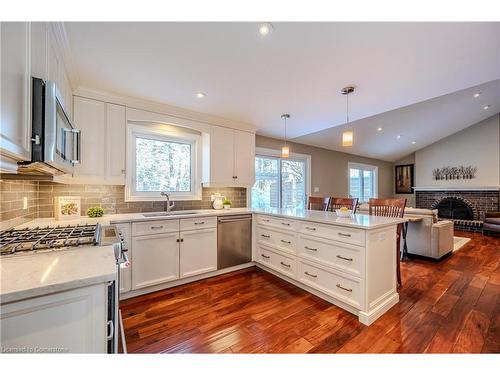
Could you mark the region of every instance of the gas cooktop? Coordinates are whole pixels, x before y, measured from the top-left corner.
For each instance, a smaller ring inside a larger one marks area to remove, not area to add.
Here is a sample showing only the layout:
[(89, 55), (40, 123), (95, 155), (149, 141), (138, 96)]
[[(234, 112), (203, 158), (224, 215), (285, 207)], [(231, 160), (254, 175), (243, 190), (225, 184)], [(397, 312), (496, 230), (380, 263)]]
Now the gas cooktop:
[(0, 232), (0, 255), (9, 255), (55, 249), (82, 246), (93, 246), (98, 244), (101, 230), (99, 224), (91, 225), (72, 225), (52, 227), (44, 227), (28, 228), (17, 230), (8, 230)]

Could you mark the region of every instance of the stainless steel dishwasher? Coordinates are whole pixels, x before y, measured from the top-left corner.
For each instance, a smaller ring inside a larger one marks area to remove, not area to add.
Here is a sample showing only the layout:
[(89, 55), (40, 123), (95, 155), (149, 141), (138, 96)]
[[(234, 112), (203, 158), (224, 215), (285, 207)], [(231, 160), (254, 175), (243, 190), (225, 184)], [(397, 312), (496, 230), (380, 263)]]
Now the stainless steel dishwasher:
[(227, 215), (218, 217), (217, 256), (217, 268), (222, 269), (250, 262), (252, 257), (252, 215)]

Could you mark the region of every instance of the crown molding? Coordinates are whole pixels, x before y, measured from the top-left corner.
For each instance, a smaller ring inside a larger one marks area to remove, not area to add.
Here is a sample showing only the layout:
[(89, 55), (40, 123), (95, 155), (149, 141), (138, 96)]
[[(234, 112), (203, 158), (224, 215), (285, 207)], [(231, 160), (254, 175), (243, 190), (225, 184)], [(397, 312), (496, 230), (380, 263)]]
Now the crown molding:
[(73, 55), (69, 40), (65, 26), (63, 22), (49, 22), (49, 26), (50, 26), (54, 35), (59, 48), (66, 72), (69, 79), (72, 90), (74, 90), (79, 87), (81, 82), (77, 65)]
[(182, 108), (159, 102), (133, 97), (116, 94), (80, 86), (73, 92), (73, 96), (77, 96), (101, 101), (114, 104), (122, 105), (129, 108), (157, 113), (163, 115), (167, 115), (186, 120), (201, 122), (210, 125), (214, 125), (234, 129), (255, 133), (257, 128), (253, 125), (248, 123), (232, 120), (217, 116)]

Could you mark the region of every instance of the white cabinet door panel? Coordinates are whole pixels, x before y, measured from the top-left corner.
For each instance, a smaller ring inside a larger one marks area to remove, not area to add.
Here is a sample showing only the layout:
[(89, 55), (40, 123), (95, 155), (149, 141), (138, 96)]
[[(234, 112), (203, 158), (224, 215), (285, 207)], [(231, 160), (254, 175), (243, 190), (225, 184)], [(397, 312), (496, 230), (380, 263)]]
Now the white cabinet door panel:
[(210, 153), (211, 157), (210, 163), (211, 165), (210, 182), (214, 182), (218, 184), (226, 184), (227, 187), (234, 183), (234, 134), (232, 129), (225, 128), (216, 126), (212, 126), (211, 131), (210, 147), (211, 151)]
[(80, 164), (75, 165), (75, 174), (79, 177), (96, 177), (104, 179), (105, 175), (105, 159), (104, 155), (105, 151), (104, 133), (105, 121), (105, 103), (98, 101), (80, 97), (75, 97), (74, 114), (74, 121), (76, 128), (81, 129), (81, 140), (82, 144), (81, 155), (81, 160)]
[(217, 228), (209, 228), (211, 229), (206, 229), (181, 232), (180, 263), (180, 277), (182, 278), (196, 275), (216, 270), (217, 268)]
[(125, 127), (126, 121), (125, 107), (123, 106), (107, 103), (106, 130), (106, 144), (107, 168), (106, 177), (110, 182), (114, 182), (121, 185), (125, 184), (125, 151), (126, 143), (125, 141), (126, 131)]
[(31, 75), (30, 61), (31, 49), (31, 37), (30, 22), (0, 22), (1, 71), (0, 84), (0, 117), (1, 128), (0, 137), (0, 149), (2, 153), (17, 160), (31, 160), (31, 130), (30, 107), (31, 85), (30, 81)]
[(255, 135), (247, 132), (235, 130), (234, 133), (234, 144), (235, 156), (234, 169), (236, 184), (240, 186), (252, 186), (255, 181)]
[(179, 278), (179, 232), (173, 233), (133, 237), (132, 242), (132, 289), (138, 289), (175, 280)]

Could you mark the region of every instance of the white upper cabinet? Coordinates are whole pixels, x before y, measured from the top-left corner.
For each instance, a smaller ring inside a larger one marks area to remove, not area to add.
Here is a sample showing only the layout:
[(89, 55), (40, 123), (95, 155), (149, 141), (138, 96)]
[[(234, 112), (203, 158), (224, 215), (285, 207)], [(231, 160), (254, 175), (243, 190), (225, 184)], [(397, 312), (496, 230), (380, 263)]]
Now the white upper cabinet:
[(13, 172), (17, 170), (16, 161), (31, 160), (31, 130), (30, 107), (31, 86), (30, 81), (31, 71), (30, 73), (31, 36), (30, 23), (24, 22), (1, 22), (0, 27), (0, 38), (1, 57), (0, 120), (1, 127), (0, 140), (0, 152), (1, 156), (0, 171), (5, 172)]
[(67, 175), (54, 178), (56, 182), (79, 184), (83, 183), (117, 185), (125, 185), (125, 128), (126, 120), (125, 107), (92, 99), (74, 96), (74, 125), (81, 130), (81, 163), (75, 165), (73, 176)]
[(210, 136), (210, 169), (204, 179), (204, 184), (208, 186), (225, 186), (246, 187), (254, 184), (255, 135), (253, 133), (225, 128), (217, 126), (212, 126)]
[(74, 123), (77, 128), (81, 130), (81, 158), (80, 163), (75, 165), (74, 174), (75, 177), (84, 179), (89, 178), (94, 178), (97, 180), (104, 180), (105, 176), (105, 139), (104, 135), (106, 118), (106, 103), (81, 97), (75, 97), (74, 102)]

